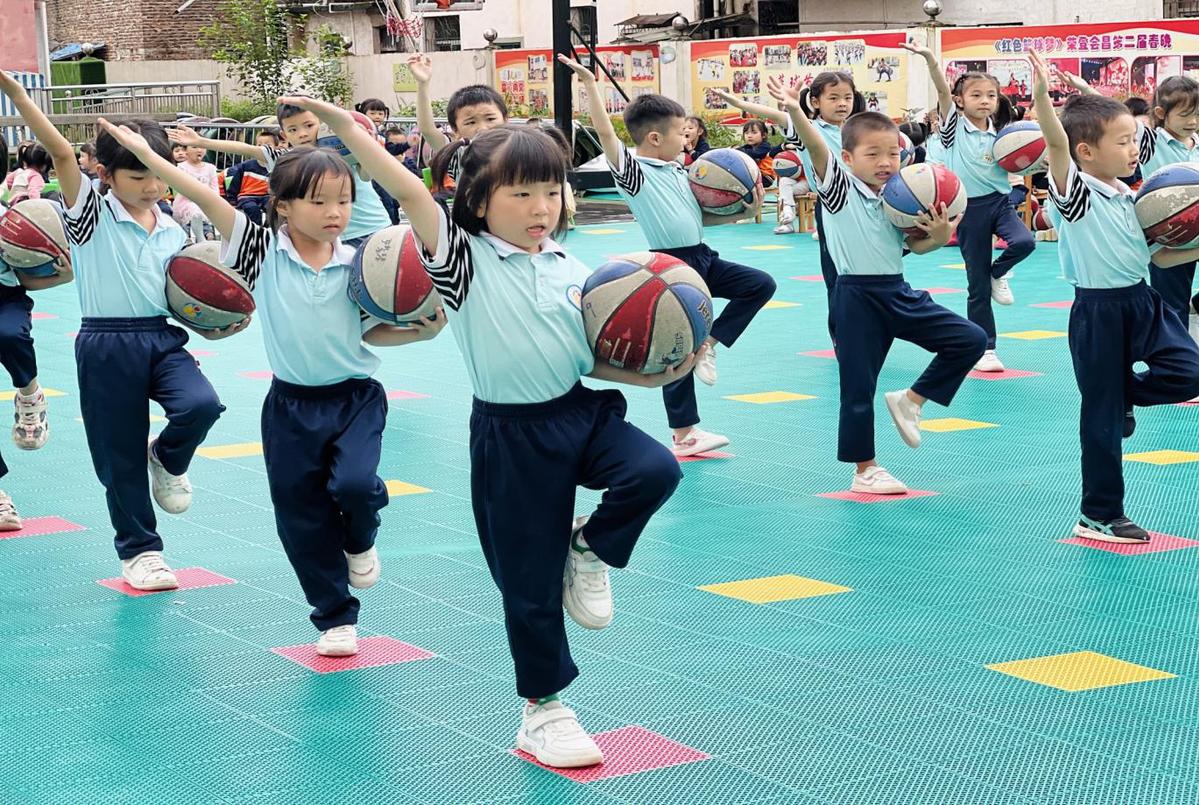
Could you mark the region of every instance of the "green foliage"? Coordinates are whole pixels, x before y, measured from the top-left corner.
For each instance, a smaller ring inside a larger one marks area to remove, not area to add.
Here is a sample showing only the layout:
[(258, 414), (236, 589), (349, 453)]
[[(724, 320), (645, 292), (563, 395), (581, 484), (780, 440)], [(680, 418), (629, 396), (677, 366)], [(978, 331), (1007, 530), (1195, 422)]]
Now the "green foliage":
[(354, 90), (353, 79), (344, 60), (346, 45), (343, 37), (323, 23), (313, 35), (312, 40), (318, 53), (316, 57), (296, 58), (293, 63), (297, 89), (301, 88), (312, 96), (345, 107), (352, 106)]
[(293, 19), (277, 0), (220, 0), (214, 23), (201, 29), (199, 44), (211, 52), (212, 58), (224, 64), (228, 74), (245, 86), (254, 103), (275, 105), (276, 98), (290, 90), (290, 62), (294, 54), (289, 41), (289, 28)]
[(264, 115), (271, 115), (275, 113), (276, 106), (274, 102), (267, 103), (245, 99), (235, 99), (223, 98), (221, 102), (221, 115), (241, 122), (245, 122)]

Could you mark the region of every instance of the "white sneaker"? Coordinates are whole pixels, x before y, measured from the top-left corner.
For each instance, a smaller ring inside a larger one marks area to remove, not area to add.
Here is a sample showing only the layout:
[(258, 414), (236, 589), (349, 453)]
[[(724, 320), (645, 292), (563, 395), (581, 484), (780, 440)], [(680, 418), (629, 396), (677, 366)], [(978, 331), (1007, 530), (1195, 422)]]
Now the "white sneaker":
[(178, 581), (172, 570), (166, 564), (160, 551), (146, 551), (129, 560), (122, 560), (122, 578), (134, 589), (146, 591), (157, 591), (174, 589), (179, 586)]
[(729, 444), (729, 439), (722, 435), (705, 432), (697, 427), (693, 427), (682, 440), (672, 436), (672, 451), (676, 457), (686, 457), (709, 452)]
[(375, 585), (380, 578), (381, 566), (376, 548), (373, 546), (366, 551), (358, 554), (345, 553), (348, 566), (349, 585), (357, 589), (366, 589)]
[(589, 518), (585, 516), (574, 519), (569, 551), (564, 570), (563, 601), (567, 614), (580, 626), (587, 629), (598, 630), (607, 627), (612, 620), (613, 608), (608, 566), (591, 550), (583, 538), (581, 530)]
[(919, 426), (921, 415), (921, 407), (907, 397), (906, 390), (885, 392), (885, 400), (893, 420), (902, 439), (909, 447), (918, 448), (921, 442), (921, 434)]
[(885, 495), (898, 495), (907, 493), (908, 488), (881, 466), (873, 465), (861, 473), (855, 471), (850, 492)]
[(774, 230), (774, 234), (778, 235), (785, 234), (790, 234), (794, 232), (794, 214), (790, 207), (784, 207), (778, 218), (778, 224)]
[(717, 371), (715, 349), (715, 345), (710, 345), (704, 349), (702, 353), (695, 363), (693, 371), (698, 379), (705, 384), (712, 387), (717, 381)]
[(22, 522), (20, 517), (10, 496), (5, 492), (0, 489), (0, 532), (14, 531), (22, 529)]
[(320, 656), (337, 657), (351, 656), (358, 653), (356, 625), (349, 624), (330, 628), (322, 633), (316, 644), (316, 651)]
[(560, 701), (555, 700), (541, 704), (527, 703), (522, 713), (522, 722), (515, 740), (519, 749), (534, 756), (541, 764), (557, 768), (575, 768), (595, 765), (603, 762), (603, 754), (592, 738), (583, 730), (574, 711), (562, 705)]
[(1005, 366), (998, 358), (995, 350), (987, 349), (974, 367), (975, 371), (994, 373), (1005, 371)]
[(166, 470), (156, 456), (154, 450), (156, 438), (151, 436), (147, 452), (152, 484), (153, 497), (161, 509), (167, 513), (178, 514), (187, 510), (190, 506), (192, 495), (192, 489), (186, 473), (176, 476)]
[(1000, 278), (991, 278), (991, 296), (994, 302), (1001, 305), (1012, 305), (1014, 302), (1014, 297), (1008, 281), (1010, 273)]
[(818, 241), (820, 240), (819, 233), (818, 231), (814, 229), (811, 234), (811, 236), (814, 241)]
[(12, 434), (13, 441), (18, 448), (24, 450), (35, 450), (44, 446), (48, 440), (49, 428), (47, 413), (48, 406), (43, 391), (39, 388), (32, 398), (26, 399), (18, 390), (14, 396), (15, 413)]

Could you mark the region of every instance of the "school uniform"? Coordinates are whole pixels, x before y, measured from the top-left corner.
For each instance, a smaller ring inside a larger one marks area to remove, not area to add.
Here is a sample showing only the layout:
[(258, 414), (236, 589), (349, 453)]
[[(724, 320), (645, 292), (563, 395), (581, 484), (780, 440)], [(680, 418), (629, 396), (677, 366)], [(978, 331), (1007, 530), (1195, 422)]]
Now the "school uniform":
[[(821, 271), (826, 288), (826, 296), (828, 303), (828, 328), (832, 341), (836, 344), (835, 325), (833, 311), (833, 294), (838, 275), (837, 269), (826, 242), (823, 205), (818, 194), (815, 209), (815, 221), (818, 238)], [(841, 128), (818, 117), (811, 121), (830, 151), (837, 160), (841, 160), (842, 146)], [(810, 154), (795, 130), (793, 122), (788, 120), (785, 138), (788, 143), (797, 149), (810, 187), (814, 189), (817, 183)]]
[(874, 398), (879, 374), (893, 341), (898, 337), (937, 354), (911, 389), (915, 393), (948, 407), (967, 374), (985, 350), (986, 337), (981, 328), (931, 300), (928, 291), (912, 289), (902, 276), (905, 235), (891, 224), (883, 212), (880, 195), (850, 172), (831, 152), (818, 191), (826, 208), (826, 223), (830, 253), (839, 271), (833, 303), (838, 349), (841, 401), (837, 459), (846, 462), (863, 462), (875, 458), (874, 433)]
[(649, 518), (667, 501), (682, 475), (671, 451), (625, 420), (626, 403), (620, 391), (588, 389), (579, 380), (595, 366), (581, 316), (581, 289), (591, 271), (550, 239), (544, 240), (540, 254), (532, 255), (488, 233), (470, 235), (442, 212), (437, 244), (425, 244), (421, 259), (445, 303), (447, 320), (464, 358), (475, 396), (470, 423), (471, 495), (476, 525), (489, 570), (503, 597), (506, 625), (520, 697), (537, 698), (560, 692), (577, 676), (564, 629), (563, 581), (578, 485), (606, 492), (585, 528), (590, 550), (609, 566), (624, 567)]
[[(13, 387), (19, 389), (28, 385), (37, 375), (36, 357), (31, 333), (33, 300), (20, 283), (13, 269), (0, 258), (0, 361), (9, 373)], [(8, 208), (0, 203), (0, 217)]]
[[(355, 248), (376, 232), (391, 225), (391, 219), (383, 202), (370, 180), (364, 179), (360, 176), (358, 168), (354, 166), (351, 170), (354, 187), (354, 199), (350, 220), (340, 239), (343, 244)], [(266, 166), (268, 173), (272, 171), (278, 158), (292, 149), (262, 146), (263, 156), (260, 161)]]
[(320, 631), (357, 622), (360, 601), (349, 592), (346, 553), (361, 554), (374, 546), (380, 521), (378, 511), (389, 503), (385, 485), (377, 473), (388, 406), (384, 389), (373, 377), (381, 362), (362, 342), (362, 334), (381, 322), (363, 314), (347, 293), (355, 250), (338, 242), (328, 263), (318, 271), (307, 266), (296, 251), (285, 226), (277, 232), (252, 223), (239, 211), (231, 238), (222, 245), (222, 263), (237, 271), (252, 289), (268, 361), (274, 377), (263, 405), (261, 423), (265, 464), (278, 533), (309, 604), (313, 606), (311, 620)]
[[(724, 347), (732, 347), (760, 309), (773, 295), (777, 284), (766, 272), (725, 260), (703, 242), (703, 219), (702, 212), (691, 191), (686, 170), (677, 162), (634, 156), (622, 146), (619, 164), (609, 164), (618, 190), (641, 227), (651, 250), (675, 256), (690, 265), (706, 283), (713, 298), (726, 298), (728, 302), (712, 324), (711, 336)], [(662, 389), (670, 428), (691, 427), (700, 421), (692, 373)]]
[(163, 550), (150, 497), (147, 470), (147, 441), (149, 433), (149, 400), (159, 402), (169, 422), (157, 438), (155, 452), (163, 467), (174, 476), (185, 473), (195, 452), (225, 407), (187, 349), (188, 333), (167, 321), (165, 269), (168, 261), (185, 246), (186, 234), (169, 216), (156, 207), (154, 232), (147, 233), (111, 191), (103, 196), (83, 175), (75, 205), (64, 216), (83, 319), (75, 342), (81, 411), (89, 448), (98, 479), (105, 488), (118, 557), (128, 560), (143, 552)]
[[(1123, 516), (1122, 438), (1125, 412), (1133, 407), (1182, 402), (1199, 395), (1199, 348), (1187, 333), (1185, 325), (1166, 306), (1157, 291), (1146, 284), (1151, 249), (1145, 242), (1135, 214), (1133, 193), (1122, 182), (1116, 188), (1080, 171), (1071, 161), (1064, 195), (1050, 181), (1050, 216), (1059, 234), (1058, 252), (1064, 276), (1076, 289), (1070, 316), (1069, 345), (1081, 399), (1080, 435), (1082, 452), (1082, 515), (1104, 521)], [(1148, 364), (1148, 371), (1136, 373), (1132, 367), (1138, 360)]]
[[(1146, 178), (1165, 166), (1182, 162), (1199, 162), (1199, 138), (1195, 137), (1188, 143), (1177, 140), (1163, 127), (1148, 127), (1138, 121), (1137, 135), (1139, 148), (1140, 173)], [(1167, 306), (1179, 316), (1184, 325), (1188, 324), (1190, 316), (1199, 313), (1199, 293), (1192, 297), (1192, 290), (1196, 266), (1195, 261), (1168, 268), (1160, 268), (1154, 265), (1149, 266), (1150, 286), (1158, 292)]]
[[(995, 163), (992, 149), (998, 132), (989, 121), (986, 130), (975, 127), (954, 105), (941, 121), (940, 129), (927, 156), (929, 162), (940, 163), (957, 175), (967, 193), (967, 208), (957, 229), (957, 240), (966, 266), (968, 290), (967, 317), (986, 331), (988, 349), (995, 349), (996, 329), (992, 305), (992, 279), (1000, 279), (1035, 249), (1035, 239), (1011, 206), (1009, 174)], [(1009, 244), (998, 259), (993, 259), (993, 235), (997, 235)]]

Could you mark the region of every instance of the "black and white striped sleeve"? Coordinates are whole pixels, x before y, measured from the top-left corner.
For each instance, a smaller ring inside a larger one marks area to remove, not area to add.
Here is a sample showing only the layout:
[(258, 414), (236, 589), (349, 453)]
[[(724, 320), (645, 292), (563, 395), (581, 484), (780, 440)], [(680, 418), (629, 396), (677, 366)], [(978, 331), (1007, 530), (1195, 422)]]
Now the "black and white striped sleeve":
[(268, 228), (251, 222), (241, 210), (235, 212), (234, 232), (231, 238), (222, 242), (221, 249), (221, 263), (241, 276), (248, 286), (253, 290), (274, 237), (273, 232)]
[(830, 149), (828, 155), (823, 179), (817, 186), (817, 192), (824, 207), (827, 211), (834, 214), (840, 212), (846, 205), (851, 188), (849, 178), (840, 162)]
[(271, 146), (262, 146), (262, 153), (261, 162), (266, 167), (268, 174), (272, 171), (278, 159), (290, 150), (289, 148), (282, 148)]
[(458, 311), (466, 299), (473, 276), (473, 264), (471, 254), (469, 233), (453, 222), (444, 207), (439, 205), (439, 228), (435, 250), (430, 254), (428, 246), (416, 238), (422, 262), (436, 289), (450, 309)]
[(450, 157), (446, 170), (447, 174), (454, 183), (457, 184), (461, 168), (461, 164), (460, 166), (462, 149), (460, 148), (454, 151)]
[(1063, 195), (1058, 193), (1056, 182), (1050, 179), (1049, 184), (1049, 194), (1062, 217), (1066, 222), (1077, 223), (1090, 211), (1090, 197), (1091, 191), (1083, 179), (1074, 162), (1071, 160), (1068, 170), (1066, 185), (1066, 191)]
[(787, 145), (792, 147), (798, 151), (805, 151), (806, 147), (801, 138), (800, 138), (793, 122), (788, 114), (787, 124), (784, 133), (784, 140)]
[(1155, 154), (1157, 146), (1157, 141), (1156, 130), (1148, 126), (1142, 122), (1138, 121), (1137, 128), (1138, 148), (1139, 154), (1138, 156), (1139, 164), (1144, 165), (1151, 161)]
[(89, 242), (98, 224), (101, 211), (102, 199), (91, 179), (81, 172), (79, 191), (73, 206), (65, 212), (64, 220), (68, 241), (73, 245), (81, 246)]
[(951, 107), (947, 115), (941, 116), (939, 126), (938, 134), (941, 146), (945, 149), (952, 149), (954, 145), (959, 121), (959, 113), (955, 103)]
[(643, 181), (643, 176), (641, 167), (637, 161), (629, 152), (626, 146), (622, 144), (618, 164), (608, 163), (617, 187), (625, 192), (630, 196), (635, 196), (640, 192)]

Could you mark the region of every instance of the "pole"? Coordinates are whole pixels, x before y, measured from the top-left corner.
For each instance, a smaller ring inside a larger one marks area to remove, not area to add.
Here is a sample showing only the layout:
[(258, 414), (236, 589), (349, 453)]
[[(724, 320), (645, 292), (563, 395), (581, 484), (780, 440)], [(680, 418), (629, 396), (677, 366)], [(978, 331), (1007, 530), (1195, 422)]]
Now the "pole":
[(551, 67), (554, 77), (554, 86), (553, 105), (556, 125), (566, 137), (568, 142), (573, 143), (573, 117), (572, 74), (569, 70), (556, 68), (557, 55), (562, 54), (572, 58), (570, 14), (570, 0), (552, 0), (552, 14), (554, 63)]

